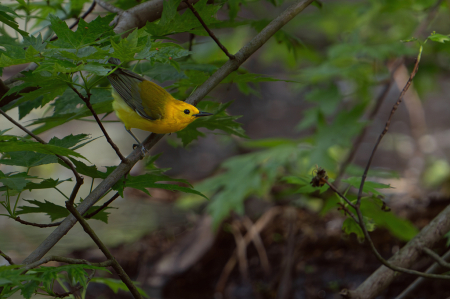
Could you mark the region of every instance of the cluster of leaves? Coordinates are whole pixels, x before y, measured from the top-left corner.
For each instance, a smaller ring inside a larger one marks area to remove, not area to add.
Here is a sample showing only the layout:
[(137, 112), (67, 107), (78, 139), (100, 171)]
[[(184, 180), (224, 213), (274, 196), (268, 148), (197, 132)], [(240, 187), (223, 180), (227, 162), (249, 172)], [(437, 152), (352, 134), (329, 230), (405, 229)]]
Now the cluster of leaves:
[[(286, 186), (281, 194), (274, 194), (274, 200), (281, 197), (294, 203), (300, 194), (301, 198), (317, 198), (317, 191), (309, 185), (314, 165), (319, 165), (327, 170), (331, 177), (335, 176), (346, 157), (355, 138), (368, 123), (365, 119), (374, 105), (373, 101), (379, 88), (390, 75), (386, 62), (402, 56), (417, 56), (417, 49), (399, 41), (411, 35), (434, 1), (419, 1), (414, 7), (401, 1), (387, 2), (331, 3), (293, 20), (285, 31), (277, 33), (276, 40), (262, 49), (261, 58), (272, 65), (276, 61), (281, 61), (289, 68), (301, 70), (291, 76), (306, 93), (305, 97), (311, 107), (305, 110), (296, 130), (309, 136), (297, 140), (269, 139), (257, 141), (260, 151), (231, 158), (222, 164), (223, 172), (195, 186), (212, 199), (207, 208), (213, 216), (216, 225), (228, 216), (230, 210), (242, 214), (244, 201), (251, 196), (270, 198), (272, 186)], [(385, 211), (383, 197), (377, 190), (390, 187), (373, 181), (367, 181), (365, 187), (361, 207), (368, 229), (373, 230), (377, 226), (384, 227), (401, 240), (410, 240), (418, 232), (411, 223)], [(341, 185), (359, 188), (362, 170), (351, 164), (345, 172), (353, 176), (348, 179), (341, 181)], [(429, 68), (424, 72), (421, 64), (421, 75), (416, 77), (419, 91), (425, 92), (423, 80), (428, 82), (436, 73), (436, 68)], [(350, 217), (343, 224), (343, 232), (354, 233), (360, 238), (364, 238), (361, 229)], [(324, 213), (337, 207), (338, 203), (347, 206), (338, 196), (326, 201), (322, 209)], [(427, 39), (441, 43), (450, 40), (446, 35), (433, 33)], [(430, 55), (434, 51), (448, 51), (438, 44), (429, 45)], [(190, 196), (185, 196), (182, 206), (200, 202)], [(267, 22), (262, 20), (250, 24), (257, 30), (261, 30)], [(373, 171), (368, 174), (373, 178), (386, 177), (386, 172)], [(324, 185), (319, 192), (324, 192), (328, 187)], [(346, 195), (354, 199), (353, 191)], [(303, 42), (294, 34), (304, 37)], [(387, 34), (384, 28), (392, 28)], [(291, 154), (280, 154), (286, 150)], [(391, 172), (387, 177), (395, 178)]]
[[(87, 288), (90, 283), (101, 283), (106, 285), (112, 289), (116, 294), (118, 290), (129, 291), (123, 282), (118, 280), (104, 277), (93, 277), (85, 270), (95, 271), (99, 270), (109, 272), (105, 267), (101, 267), (81, 264), (74, 264), (56, 267), (41, 267), (29, 270), (21, 269), (21, 265), (0, 266), (0, 294), (1, 298), (8, 298), (20, 291), (20, 295), (25, 299), (29, 299), (35, 294), (45, 294), (49, 296), (59, 296), (54, 290), (58, 284), (66, 293), (76, 288), (81, 287), (83, 298), (85, 298)], [(147, 296), (143, 290), (138, 287), (138, 290), (142, 295)], [(69, 290), (68, 286), (72, 287)]]
[[(109, 24), (114, 16), (98, 17), (89, 23), (81, 19), (76, 31), (70, 30), (64, 21), (51, 14), (47, 16), (51, 30), (59, 37), (53, 41), (45, 40), (40, 36), (24, 36), (22, 41), (12, 38), (7, 39), (0, 56), (0, 68), (25, 63), (37, 62), (38, 66), (34, 71), (24, 72), (23, 83), (10, 89), (4, 96), (16, 93), (26, 87), (34, 89), (30, 92), (25, 93), (17, 100), (3, 107), (4, 112), (18, 107), (19, 119), (25, 118), (34, 108), (49, 106), (46, 113), (50, 115), (33, 120), (29, 125), (39, 125), (32, 133), (39, 134), (73, 120), (82, 120), (92, 115), (79, 95), (88, 98), (97, 114), (108, 114), (112, 112), (112, 98), (109, 90), (99, 87), (114, 66), (107, 63), (109, 57), (118, 58), (125, 64), (131, 61), (145, 61), (134, 65), (134, 70), (150, 76), (160, 81), (175, 80), (173, 86), (181, 99), (203, 82), (200, 78), (205, 78), (218, 68), (213, 65), (205, 65), (187, 60), (190, 52), (175, 43), (157, 41), (162, 37), (179, 32), (197, 32), (202, 26), (190, 10), (180, 16), (176, 9), (180, 1), (165, 1), (162, 19), (155, 23), (150, 23), (144, 28), (132, 31), (127, 38), (122, 38), (114, 33)], [(28, 176), (30, 168), (51, 163), (59, 163), (66, 167), (55, 155), (68, 156), (78, 172), (93, 179), (105, 179), (116, 167), (108, 167), (106, 172), (98, 171), (96, 165), (88, 165), (76, 158), (84, 158), (75, 151), (92, 140), (75, 147), (75, 145), (87, 139), (87, 135), (67, 136), (62, 139), (54, 138), (47, 144), (41, 144), (21, 137), (6, 135), (2, 131), (2, 142), (0, 146), (0, 152), (4, 154), (1, 160), (3, 164), (27, 167), (27, 172), (2, 174), (2, 191), (6, 191), (6, 201), (2, 202), (10, 217), (31, 213), (46, 213), (52, 221), (67, 216), (68, 212), (64, 207), (48, 201), (42, 202), (31, 200), (26, 201), (31, 205), (17, 207), (21, 191), (48, 188), (57, 188), (57, 184), (71, 180), (40, 179), (40, 183), (31, 182), (40, 178)], [(200, 120), (178, 134), (185, 146), (205, 134), (197, 129), (220, 130), (226, 134), (232, 134), (242, 137), (246, 136), (240, 125), (234, 121), (239, 117), (229, 116), (224, 110), (232, 103), (221, 105), (211, 102), (200, 108), (216, 113), (213, 117)], [(124, 187), (136, 188), (149, 194), (147, 188), (160, 188), (197, 194), (203, 196), (185, 181), (173, 179), (159, 172), (153, 171), (140, 176), (130, 177), (116, 184), (112, 189), (118, 191), (122, 197)], [(215, 14), (221, 5), (207, 5), (205, 1), (201, 1), (194, 6), (207, 24), (218, 23)], [(107, 222), (108, 213), (102, 211), (93, 218)], [(188, 187), (171, 184), (162, 184), (158, 181), (171, 181), (188, 185)], [(266, 80), (253, 75), (254, 82)], [(15, 203), (11, 202), (11, 197), (17, 195)], [(240, 75), (230, 80), (239, 81)]]

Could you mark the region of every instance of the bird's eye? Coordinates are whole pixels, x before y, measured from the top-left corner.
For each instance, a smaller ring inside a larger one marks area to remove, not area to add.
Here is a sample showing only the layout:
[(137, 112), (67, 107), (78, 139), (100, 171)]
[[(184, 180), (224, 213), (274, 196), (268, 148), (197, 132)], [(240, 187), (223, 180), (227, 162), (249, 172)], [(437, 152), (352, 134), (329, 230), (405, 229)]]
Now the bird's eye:
[(189, 109), (185, 109), (184, 112), (186, 114), (190, 114), (190, 110)]

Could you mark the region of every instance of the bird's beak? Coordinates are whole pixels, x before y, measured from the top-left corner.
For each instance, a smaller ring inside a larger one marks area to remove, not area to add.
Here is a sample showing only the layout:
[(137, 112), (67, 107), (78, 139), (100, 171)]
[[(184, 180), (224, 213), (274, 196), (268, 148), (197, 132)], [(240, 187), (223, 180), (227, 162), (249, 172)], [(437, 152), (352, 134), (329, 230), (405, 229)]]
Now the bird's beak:
[(210, 116), (214, 114), (206, 112), (205, 112), (200, 111), (198, 114), (195, 114), (192, 116), (197, 117)]

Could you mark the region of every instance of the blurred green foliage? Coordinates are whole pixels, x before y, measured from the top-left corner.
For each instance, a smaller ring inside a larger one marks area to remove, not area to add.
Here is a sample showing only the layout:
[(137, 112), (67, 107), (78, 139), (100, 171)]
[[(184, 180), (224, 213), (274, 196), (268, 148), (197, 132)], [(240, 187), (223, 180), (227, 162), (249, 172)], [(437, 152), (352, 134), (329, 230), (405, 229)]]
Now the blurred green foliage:
[[(422, 42), (424, 52), (419, 73), (413, 81), (420, 96), (438, 88), (436, 77), (449, 71), (450, 48), (444, 43), (450, 39), (445, 33), (450, 24), (448, 2), (440, 2), (432, 22), (419, 32), (437, 2), (429, 0), (387, 0), (383, 1), (336, 1), (328, 3), (317, 2), (275, 34), (274, 38), (260, 49), (255, 59), (260, 66), (276, 66), (284, 75), (282, 79), (254, 73), (242, 67), (229, 75), (222, 83), (235, 84), (243, 95), (260, 95), (258, 84), (262, 82), (288, 81), (293, 92), (300, 92), (309, 105), (298, 118), (298, 124), (291, 129), (300, 137), (291, 139), (278, 136), (266, 139), (243, 141), (248, 137), (237, 118), (226, 111), (232, 102), (221, 103), (205, 101), (199, 107), (216, 115), (198, 120), (176, 134), (184, 146), (202, 137), (209, 131), (219, 132), (245, 150), (244, 154), (234, 156), (223, 162), (215, 174), (193, 187), (186, 180), (170, 178), (154, 165), (157, 156), (149, 159), (145, 174), (122, 179), (111, 189), (122, 195), (125, 187), (138, 189), (150, 195), (148, 188), (160, 188), (188, 193), (180, 202), (185, 206), (202, 203), (213, 217), (215, 228), (233, 212), (244, 213), (244, 202), (250, 197), (257, 197), (271, 202), (296, 205), (298, 200), (324, 198), (323, 213), (344, 203), (339, 197), (330, 196), (327, 184), (317, 190), (309, 184), (317, 165), (325, 169), (332, 183), (341, 169), (355, 139), (370, 122), (366, 118), (373, 108), (380, 89), (391, 76), (388, 65), (398, 58), (408, 59), (418, 55), (418, 43), (400, 42), (414, 38)], [(39, 134), (74, 120), (86, 120), (92, 114), (78, 95), (87, 96), (97, 114), (105, 116), (112, 113), (112, 99), (106, 78), (114, 66), (108, 63), (109, 56), (119, 58), (125, 67), (169, 85), (168, 89), (177, 99), (184, 100), (226, 61), (226, 56), (214, 43), (178, 42), (175, 34), (208, 35), (190, 10), (180, 13), (176, 10), (181, 0), (165, 1), (161, 19), (129, 32), (124, 39), (109, 26), (115, 15), (102, 15), (89, 22), (81, 19), (75, 32), (69, 28), (65, 20), (79, 16), (88, 0), (22, 1), (16, 3), (0, 4), (0, 72), (6, 67), (33, 62), (38, 65), (34, 71), (23, 72), (22, 83), (11, 88), (4, 96), (15, 94), (26, 88), (32, 89), (1, 108), (9, 113), (17, 111), (20, 120), (36, 108), (46, 108), (42, 116), (32, 121), (33, 133)], [(53, 221), (69, 215), (65, 208), (50, 201), (25, 200), (20, 207), (21, 191), (55, 188), (60, 184), (73, 183), (71, 179), (40, 178), (28, 174), (31, 168), (60, 162), (55, 155), (67, 156), (80, 174), (95, 179), (105, 179), (117, 166), (106, 167), (106, 172), (98, 170), (99, 165), (86, 160), (76, 150), (94, 140), (83, 134), (54, 138), (46, 145), (32, 141), (26, 136), (11, 135), (3, 128), (0, 132), (0, 163), (17, 167), (17, 171), (9, 173), (0, 172), (0, 190), (4, 199), (0, 202), (6, 211), (3, 216), (14, 218), (21, 214), (44, 213)], [(223, 0), (212, 3), (202, 0), (194, 5), (205, 22), (216, 32), (232, 54), (263, 28), (287, 6), (288, 1)], [(85, 265), (71, 265), (55, 269), (42, 267), (25, 275), (16, 267), (0, 267), (1, 296), (7, 297), (20, 290), (24, 298), (30, 298), (38, 289), (52, 295), (50, 285), (62, 277), (58, 274), (63, 270), (84, 286), (88, 283), (86, 269), (95, 269)], [(372, 171), (366, 183), (361, 207), (367, 227), (371, 231), (377, 226), (384, 227), (401, 240), (410, 240), (417, 232), (413, 225), (385, 209), (381, 190), (391, 187), (376, 181), (381, 177), (394, 178), (395, 173)], [(352, 177), (340, 181), (348, 197), (355, 200), (353, 187), (358, 188), (362, 171), (357, 165), (349, 165), (346, 173)], [(363, 237), (361, 230), (351, 218), (346, 218), (343, 227), (344, 232)], [(94, 282), (106, 284), (116, 291), (124, 288), (122, 284), (109, 279), (98, 279)], [(131, 8), (135, 3), (119, 0), (114, 4), (123, 9)], [(103, 211), (93, 218), (107, 223), (109, 213)], [(23, 20), (24, 28), (19, 28), (19, 19)], [(428, 35), (431, 42), (423, 44)]]

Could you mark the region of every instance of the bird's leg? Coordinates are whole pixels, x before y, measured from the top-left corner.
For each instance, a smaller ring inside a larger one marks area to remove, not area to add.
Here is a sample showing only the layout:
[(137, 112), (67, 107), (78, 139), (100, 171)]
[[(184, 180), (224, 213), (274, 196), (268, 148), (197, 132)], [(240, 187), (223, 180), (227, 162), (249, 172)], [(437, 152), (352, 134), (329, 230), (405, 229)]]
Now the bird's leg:
[(137, 146), (141, 146), (141, 151), (144, 156), (145, 156), (145, 155), (147, 151), (144, 146), (140, 141), (131, 131), (126, 128), (125, 128), (128, 133), (139, 143), (134, 145), (133, 144), (133, 149), (137, 148), (135, 147)]

